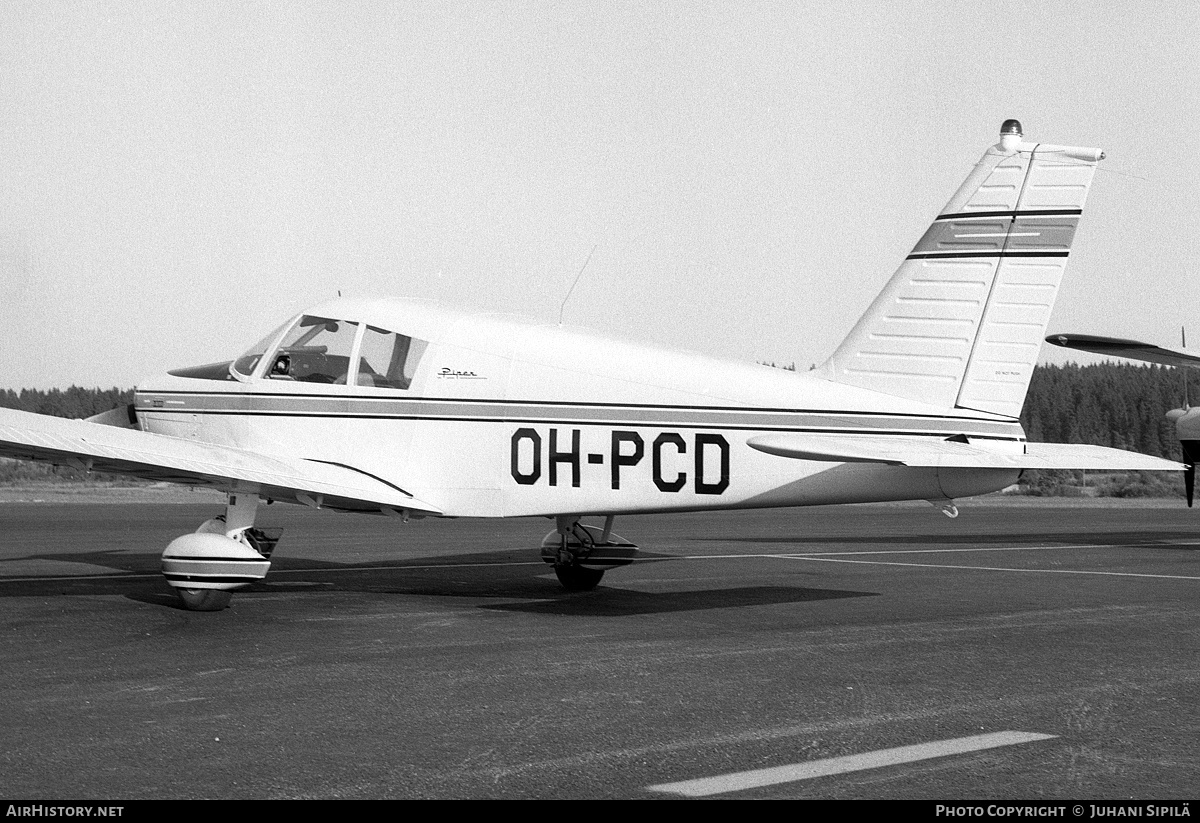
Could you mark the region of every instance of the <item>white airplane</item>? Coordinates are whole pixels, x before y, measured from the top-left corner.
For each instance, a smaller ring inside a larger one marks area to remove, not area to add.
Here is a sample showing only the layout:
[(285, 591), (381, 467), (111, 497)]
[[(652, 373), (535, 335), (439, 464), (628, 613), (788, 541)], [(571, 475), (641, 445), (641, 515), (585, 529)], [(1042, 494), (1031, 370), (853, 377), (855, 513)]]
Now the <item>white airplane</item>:
[[(1200, 369), (1200, 353), (1183, 347), (1169, 348), (1127, 339), (1075, 334), (1056, 334), (1046, 338), (1047, 342), (1066, 348), (1099, 354), (1182, 368)], [(1180, 441), (1183, 461), (1186, 467), (1184, 475), (1187, 505), (1192, 508), (1194, 497), (1195, 466), (1200, 457), (1200, 407), (1192, 408), (1188, 401), (1185, 378), (1184, 406), (1167, 412), (1166, 417), (1175, 423), (1177, 436)]]
[[(1115, 449), (1026, 442), (1019, 415), (1100, 150), (1024, 142), (1019, 122), (1011, 119), (839, 348), (818, 370), (801, 373), (630, 344), (589, 332), (446, 309), (418, 301), (340, 299), (313, 308), (281, 325), (235, 361), (172, 371), (139, 385), (133, 405), (80, 422), (0, 409), (0, 454), (224, 490), (229, 495), (225, 513), (167, 545), (162, 570), (189, 609), (214, 610), (228, 606), (231, 591), (265, 577), (276, 538), (253, 526), (260, 502), (280, 501), (339, 511), (418, 517), (553, 517), (557, 527), (542, 541), (542, 555), (568, 590), (590, 590), (607, 570), (630, 562), (637, 548), (611, 532), (618, 514), (928, 499), (954, 517), (954, 499), (1004, 489), (1026, 469), (1182, 470), (1180, 464)], [(603, 516), (603, 526), (580, 524), (582, 516)]]

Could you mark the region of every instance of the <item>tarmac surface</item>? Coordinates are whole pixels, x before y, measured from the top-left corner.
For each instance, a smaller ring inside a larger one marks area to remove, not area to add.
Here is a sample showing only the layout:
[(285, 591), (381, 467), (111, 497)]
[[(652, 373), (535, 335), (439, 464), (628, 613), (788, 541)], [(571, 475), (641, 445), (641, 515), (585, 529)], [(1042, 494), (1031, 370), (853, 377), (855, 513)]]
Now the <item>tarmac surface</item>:
[(230, 609), (216, 613), (185, 612), (157, 572), (166, 543), (220, 510), (219, 504), (0, 502), (0, 796), (31, 799), (248, 798), (726, 798), (1117, 799), (1167, 800), (1195, 796), (1200, 785), (1200, 515), (1175, 500), (1132, 506), (995, 502), (965, 501), (955, 521), (927, 505), (846, 507), (618, 518), (615, 531), (643, 547), (639, 563), (607, 573), (597, 591), (568, 595), (537, 555), (550, 520), (400, 522), (274, 505), (262, 511), (257, 525), (286, 528), (266, 582), (235, 595)]

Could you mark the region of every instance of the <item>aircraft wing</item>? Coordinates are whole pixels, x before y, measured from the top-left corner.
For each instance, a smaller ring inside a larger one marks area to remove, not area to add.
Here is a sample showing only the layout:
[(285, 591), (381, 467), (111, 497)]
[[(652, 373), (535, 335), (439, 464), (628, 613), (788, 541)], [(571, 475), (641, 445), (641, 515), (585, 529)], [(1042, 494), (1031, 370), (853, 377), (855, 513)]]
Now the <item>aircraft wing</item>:
[(331, 508), (365, 511), (405, 509), (430, 514), (442, 514), (438, 508), (418, 500), (399, 487), (349, 466), (289, 456), (273, 455), (80, 420), (72, 420), (0, 408), (0, 456), (40, 461), (154, 480), (213, 487), (225, 491), (246, 491), (246, 486), (258, 486), (263, 497)]
[(1172, 366), (1200, 368), (1200, 352), (1182, 348), (1172, 349), (1132, 340), (1075, 334), (1060, 334), (1047, 337), (1046, 342), (1066, 348)]
[(862, 462), (914, 467), (1031, 469), (1070, 469), (1136, 471), (1183, 471), (1185, 467), (1180, 463), (1121, 450), (1098, 446), (1070, 444), (1023, 443), (1023, 452), (1008, 452), (993, 450), (979, 444), (929, 437), (872, 435), (852, 436), (826, 436), (818, 434), (785, 434), (753, 436), (746, 442), (750, 447), (762, 452), (788, 458), (827, 462)]

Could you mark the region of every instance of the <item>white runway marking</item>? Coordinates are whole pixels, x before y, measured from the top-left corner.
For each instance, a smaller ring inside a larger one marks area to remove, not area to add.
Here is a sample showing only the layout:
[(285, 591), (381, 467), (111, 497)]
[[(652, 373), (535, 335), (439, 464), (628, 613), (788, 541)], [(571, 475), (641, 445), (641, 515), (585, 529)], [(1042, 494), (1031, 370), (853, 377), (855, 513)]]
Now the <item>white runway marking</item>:
[[(794, 556), (833, 556), (856, 555), (900, 554), (961, 553), (1031, 551), (1047, 551), (1077, 549), (1110, 549), (1116, 547), (1112, 544), (1061, 544), (1059, 545), (963, 547), (936, 549), (929, 548), (911, 549), (863, 550), (830, 552), (790, 552)], [(1125, 544), (1120, 547), (1131, 548), (1149, 548), (1155, 544)]]
[[(940, 548), (868, 550), (825, 552), (798, 552), (685, 555), (633, 558), (633, 565), (684, 560), (732, 560), (765, 559), (806, 560), (935, 568), (1021, 572), (1037, 572), (1196, 580), (1197, 576), (1163, 575), (1079, 570), (1008, 568), (840, 559), (848, 556), (994, 552), (1071, 550), (1076, 549), (1161, 548), (1162, 543), (1140, 544), (1093, 544)], [(425, 570), (545, 565), (543, 560), (524, 561), (441, 563), (414, 565), (353, 565), (325, 568), (274, 569), (270, 573), (272, 577), (291, 574), (323, 574), (343, 572)], [(125, 573), (115, 571), (110, 573), (80, 575), (0, 576), (1, 582), (34, 582), (139, 579), (160, 577), (161, 572)], [(1199, 545), (1193, 541), (1171, 541), (1171, 547)]]
[(1084, 570), (995, 567), (944, 564), (911, 563), (870, 560), (856, 560), (808, 555), (789, 555), (786, 559), (820, 562), (899, 566), (923, 568), (1032, 573), (1089, 575), (1184, 580), (1200, 580), (1200, 576), (1193, 576)]
[(149, 573), (121, 573), (116, 572), (107, 574), (72, 575), (36, 576), (6, 576), (0, 577), (1, 582), (42, 582), (65, 581), (134, 579), (162, 577), (161, 572)]
[(270, 571), (270, 575), (285, 574), (320, 574), (337, 572), (427, 570), (473, 568), (503, 567), (508, 566), (540, 566), (547, 565), (539, 559), (529, 561), (480, 562), (468, 563), (445, 563), (414, 565), (392, 565), (388, 566), (362, 565), (349, 566), (334, 568), (316, 568), (282, 569)]
[[(276, 569), (270, 571), (271, 577), (292, 574), (324, 574), (341, 572), (427, 570), (513, 566), (545, 566), (544, 561), (531, 561), (430, 564), (420, 565), (397, 565), (385, 566), (361, 565), (326, 568)], [(0, 576), (0, 582), (37, 582), (136, 579), (158, 578), (163, 575), (158, 571), (141, 573), (120, 573), (81, 575), (15, 576)]]
[(880, 750), (857, 755), (845, 756), (764, 769), (755, 770), (652, 786), (647, 790), (696, 797), (719, 794), (857, 771), (866, 770), (1054, 738), (1054, 735), (1013, 731), (994, 733)]
[[(1167, 544), (1155, 542), (1151, 543), (1121, 544), (1069, 544), (1026, 546), (1001, 546), (937, 548), (833, 551), (800, 551), (745, 554), (683, 555), (674, 557), (645, 559), (684, 559), (693, 560), (716, 559), (743, 559), (748, 557), (793, 559), (813, 557), (914, 554), (1047, 551), (1078, 549), (1149, 548), (1160, 548)], [(1170, 543), (1170, 547), (1200, 545), (1200, 543), (1188, 541)]]

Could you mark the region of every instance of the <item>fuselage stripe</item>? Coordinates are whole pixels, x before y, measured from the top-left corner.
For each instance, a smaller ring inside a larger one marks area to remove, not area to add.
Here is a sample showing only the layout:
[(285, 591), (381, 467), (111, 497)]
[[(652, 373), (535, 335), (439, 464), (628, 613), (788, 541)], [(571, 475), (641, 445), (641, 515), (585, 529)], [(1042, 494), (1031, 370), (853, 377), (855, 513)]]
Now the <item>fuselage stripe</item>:
[[(921, 414), (887, 411), (744, 406), (706, 406), (683, 404), (646, 404), (601, 402), (480, 398), (371, 396), (355, 394), (292, 393), (282, 392), (205, 392), (167, 389), (155, 390), (138, 391), (139, 398), (170, 395), (206, 398), (268, 398), (348, 401), (380, 403), (453, 404), (468, 406), (531, 406), (560, 408), (657, 409), (667, 411), (762, 413), (878, 416), (920, 419), (976, 419), (953, 415)], [(136, 406), (138, 411), (167, 411), (140, 403)]]
[[(941, 438), (966, 434), (972, 438), (1005, 441), (1024, 441), (1023, 437), (1014, 435), (990, 434), (966, 431), (967, 427), (936, 429), (827, 426), (794, 426), (705, 423), (700, 422), (686, 423), (675, 420), (597, 420), (507, 417), (469, 417), (410, 415), (384, 415), (344, 413), (271, 411), (182, 409), (150, 409), (155, 413), (225, 416), (276, 417), (363, 420), (400, 420), (414, 422), (453, 422), (591, 427), (628, 428), (664, 428), (689, 430), (742, 431), (762, 431), (799, 433), (930, 436)], [(963, 418), (964, 423), (991, 422)]]

